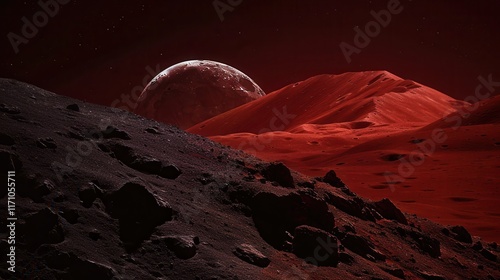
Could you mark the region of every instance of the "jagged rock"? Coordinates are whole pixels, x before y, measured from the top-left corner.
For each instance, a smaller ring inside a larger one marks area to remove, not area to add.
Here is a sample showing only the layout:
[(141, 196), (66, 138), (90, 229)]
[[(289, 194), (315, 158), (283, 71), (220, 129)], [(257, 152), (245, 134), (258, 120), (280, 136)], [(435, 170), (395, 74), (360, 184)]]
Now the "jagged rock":
[(333, 215), (328, 209), (328, 205), (323, 201), (305, 194), (300, 195), (296, 193), (292, 193), (283, 196), (279, 196), (273, 193), (261, 192), (254, 196), (250, 204), (253, 220), (260, 234), (264, 240), (277, 249), (282, 250), (286, 242), (292, 242), (285, 232), (293, 232), (296, 227), (302, 225), (309, 225), (327, 231), (332, 231), (335, 225)]
[(405, 216), (389, 199), (385, 198), (381, 200), (373, 203), (374, 206), (376, 211), (384, 218), (397, 221), (398, 222), (406, 225), (408, 222)]
[(372, 256), (376, 260), (385, 260), (386, 256), (374, 248), (372, 243), (366, 239), (358, 235), (350, 233), (348, 233), (341, 239), (341, 243), (347, 248), (353, 252), (367, 259), (369, 259), (368, 255)]
[(183, 259), (189, 259), (195, 256), (197, 251), (196, 244), (196, 237), (192, 236), (180, 236), (174, 235), (176, 236), (164, 236), (154, 239), (153, 242), (157, 242), (165, 244), (169, 250), (171, 250), (178, 258)]
[(69, 104), (71, 105), (67, 105), (66, 108), (66, 109), (74, 111), (79, 112), (80, 110), (79, 106), (76, 104)]
[(266, 166), (262, 169), (261, 174), (268, 180), (273, 182), (277, 182), (280, 185), (286, 188), (294, 188), (294, 180), (289, 169), (283, 163), (277, 162), (279, 163), (272, 163)]
[(491, 261), (496, 261), (497, 259), (497, 255), (496, 255), (490, 251), (485, 248), (483, 248), (480, 252), (482, 256)]
[(107, 126), (107, 128), (106, 129), (102, 131), (102, 134), (104, 139), (113, 139), (113, 138), (126, 140), (130, 140), (131, 138), (128, 133), (117, 128), (113, 126)]
[(98, 186), (91, 182), (89, 182), (89, 183), (85, 185), (80, 187), (78, 194), (80, 199), (81, 200), (84, 207), (91, 207), (96, 198), (102, 195), (102, 191)]
[(15, 143), (14, 139), (10, 136), (2, 132), (0, 132), (0, 145), (11, 146), (15, 144)]
[(107, 202), (107, 209), (111, 214), (112, 217), (119, 219), (120, 231), (120, 237), (127, 247), (131, 249), (150, 236), (154, 228), (159, 225), (172, 218), (172, 210), (168, 204), (157, 197), (146, 189), (146, 187), (134, 182), (128, 182), (117, 191), (111, 195)]
[(450, 230), (453, 234), (452, 237), (458, 241), (466, 243), (472, 244), (472, 237), (468, 231), (462, 226), (454, 226), (450, 228)]
[(340, 210), (350, 215), (363, 219), (363, 220), (376, 221), (376, 220), (372, 213), (368, 208), (366, 203), (361, 199), (357, 197), (351, 198), (347, 198), (339, 194), (335, 194), (331, 192), (326, 192), (326, 196), (325, 200), (330, 204), (334, 206)]
[(25, 224), (23, 228), (24, 237), (27, 243), (34, 247), (37, 247), (42, 244), (54, 244), (62, 242), (64, 239), (64, 232), (62, 227), (60, 223), (58, 215), (48, 208), (45, 208), (35, 213), (30, 215), (25, 218)]
[(270, 260), (253, 246), (248, 244), (242, 244), (238, 246), (237, 246), (233, 252), (237, 257), (246, 262), (255, 265), (259, 267), (266, 267), (270, 264)]
[(461, 263), (457, 257), (454, 257), (450, 259), (451, 263), (463, 269), (466, 269), (467, 268), (466, 264), (465, 266), (462, 262)]
[(299, 257), (304, 259), (308, 262), (320, 266), (336, 266), (339, 262), (337, 238), (331, 234), (320, 229), (309, 226), (303, 225), (295, 228), (293, 242), (293, 253)]
[(342, 188), (346, 187), (345, 183), (337, 176), (335, 171), (333, 170), (329, 170), (323, 178), (322, 181), (334, 187), (338, 188)]

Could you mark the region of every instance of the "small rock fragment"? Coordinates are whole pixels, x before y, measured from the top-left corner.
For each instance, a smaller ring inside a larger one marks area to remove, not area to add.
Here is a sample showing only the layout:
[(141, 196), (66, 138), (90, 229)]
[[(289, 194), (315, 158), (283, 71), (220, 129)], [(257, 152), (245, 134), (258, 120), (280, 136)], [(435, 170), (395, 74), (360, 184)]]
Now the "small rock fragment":
[(66, 108), (66, 109), (78, 112), (80, 111), (80, 109), (78, 105), (79, 104), (69, 104), (71, 105), (67, 105)]
[(236, 248), (233, 252), (237, 257), (246, 262), (263, 268), (268, 266), (270, 264), (270, 260), (253, 246), (248, 244), (242, 244), (237, 247)]
[(102, 194), (102, 191), (98, 186), (91, 182), (89, 182), (89, 183), (85, 185), (80, 187), (78, 194), (80, 199), (81, 200), (84, 207), (91, 207), (93, 203), (98, 196)]
[(171, 165), (162, 166), (159, 174), (161, 177), (169, 179), (175, 179), (182, 174), (182, 173), (178, 167), (174, 165), (170, 164)]
[(158, 135), (161, 134), (156, 128), (150, 127), (151, 128), (146, 128), (145, 131), (149, 133)]
[(102, 131), (102, 136), (103, 134), (104, 139), (115, 139), (130, 140), (131, 138), (128, 133), (117, 128), (113, 126), (107, 126), (107, 128), (106, 129)]
[(173, 236), (164, 236), (154, 239), (158, 242), (161, 242), (165, 244), (169, 250), (171, 250), (178, 258), (183, 259), (189, 259), (195, 256), (197, 251), (195, 239), (197, 238), (193, 236), (183, 236), (175, 235)]
[(421, 271), (420, 274), (424, 279), (429, 280), (446, 280), (446, 277), (441, 275), (424, 271)]
[(400, 268), (390, 267), (382, 267), (382, 271), (383, 270), (389, 274), (396, 277), (401, 279), (405, 279), (405, 275), (404, 271)]

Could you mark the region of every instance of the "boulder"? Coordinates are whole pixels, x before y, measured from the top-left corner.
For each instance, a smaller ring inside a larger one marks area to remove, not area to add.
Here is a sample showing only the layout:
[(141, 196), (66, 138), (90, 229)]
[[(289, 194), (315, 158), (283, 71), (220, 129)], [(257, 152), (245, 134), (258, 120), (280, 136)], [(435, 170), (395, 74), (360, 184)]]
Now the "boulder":
[(172, 219), (172, 208), (165, 202), (150, 192), (147, 188), (140, 184), (135, 182), (128, 182), (117, 191), (112, 194), (107, 200), (107, 209), (112, 217), (119, 219), (120, 231), (120, 239), (124, 242), (126, 247), (133, 248), (151, 235), (155, 227), (162, 224), (166, 221)]
[(455, 240), (466, 243), (471, 244), (473, 243), (472, 237), (465, 227), (461, 226), (454, 226), (450, 228), (450, 231), (453, 233), (452, 236)]
[(286, 243), (291, 241), (289, 233), (293, 232), (296, 227), (302, 225), (309, 225), (329, 232), (333, 230), (335, 224), (333, 214), (329, 211), (328, 206), (324, 201), (306, 194), (291, 193), (287, 195), (279, 195), (267, 192), (260, 192), (253, 197), (250, 203), (250, 207), (252, 210), (252, 217), (257, 228), (260, 234), (264, 240), (278, 250), (282, 250), (286, 247)]
[(337, 238), (328, 232), (310, 226), (302, 225), (295, 228), (293, 242), (293, 253), (299, 257), (304, 259), (308, 262), (320, 266), (336, 266), (339, 261)]
[(98, 186), (91, 182), (87, 183), (89, 184), (84, 185), (79, 188), (78, 195), (84, 207), (91, 207), (96, 198), (102, 195), (102, 191)]
[(294, 188), (294, 180), (289, 169), (283, 163), (277, 162), (279, 163), (272, 163), (268, 165), (267, 165), (261, 170), (261, 174), (265, 177), (264, 178), (270, 181), (275, 182), (282, 186), (282, 187), (289, 188)]

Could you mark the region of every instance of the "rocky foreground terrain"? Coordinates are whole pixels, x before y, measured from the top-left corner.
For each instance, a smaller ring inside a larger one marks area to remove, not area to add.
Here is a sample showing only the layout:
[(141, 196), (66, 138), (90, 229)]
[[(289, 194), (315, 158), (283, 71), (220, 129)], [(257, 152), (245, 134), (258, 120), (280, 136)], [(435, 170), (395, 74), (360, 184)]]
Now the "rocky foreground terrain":
[[(400, 211), (390, 200), (370, 201), (356, 196), (332, 170), (322, 177), (310, 178), (290, 170), (279, 162), (267, 163), (196, 135), (122, 111), (86, 103), (51, 93), (30, 85), (11, 80), (0, 79), (0, 161), (2, 172), (0, 234), (1, 262), (0, 277), (4, 279), (359, 279), (500, 279), (498, 255), (500, 251), (497, 244), (484, 242), (459, 225), (445, 226)], [(6, 207), (13, 194), (7, 192), (7, 170), (15, 170), (15, 274), (8, 270), (9, 234)]]

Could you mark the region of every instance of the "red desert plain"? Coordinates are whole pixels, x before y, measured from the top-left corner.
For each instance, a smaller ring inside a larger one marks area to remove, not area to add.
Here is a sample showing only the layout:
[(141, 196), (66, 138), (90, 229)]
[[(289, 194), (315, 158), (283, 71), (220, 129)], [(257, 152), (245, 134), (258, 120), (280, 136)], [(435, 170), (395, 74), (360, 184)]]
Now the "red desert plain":
[(320, 75), (285, 87), (191, 127), (188, 131), (247, 152), (267, 161), (281, 161), (291, 168), (309, 176), (322, 176), (333, 169), (352, 190), (361, 196), (375, 200), (388, 197), (403, 211), (425, 217), (445, 225), (463, 225), (474, 235), (478, 235), (489, 241), (500, 241), (500, 204), (498, 192), (498, 175), (500, 171), (500, 96), (490, 97), (496, 89), (487, 83), (492, 77), (479, 77), (477, 90), (465, 101), (456, 100), (438, 91), (413, 81), (404, 79), (385, 71), (347, 73), (339, 75)]

